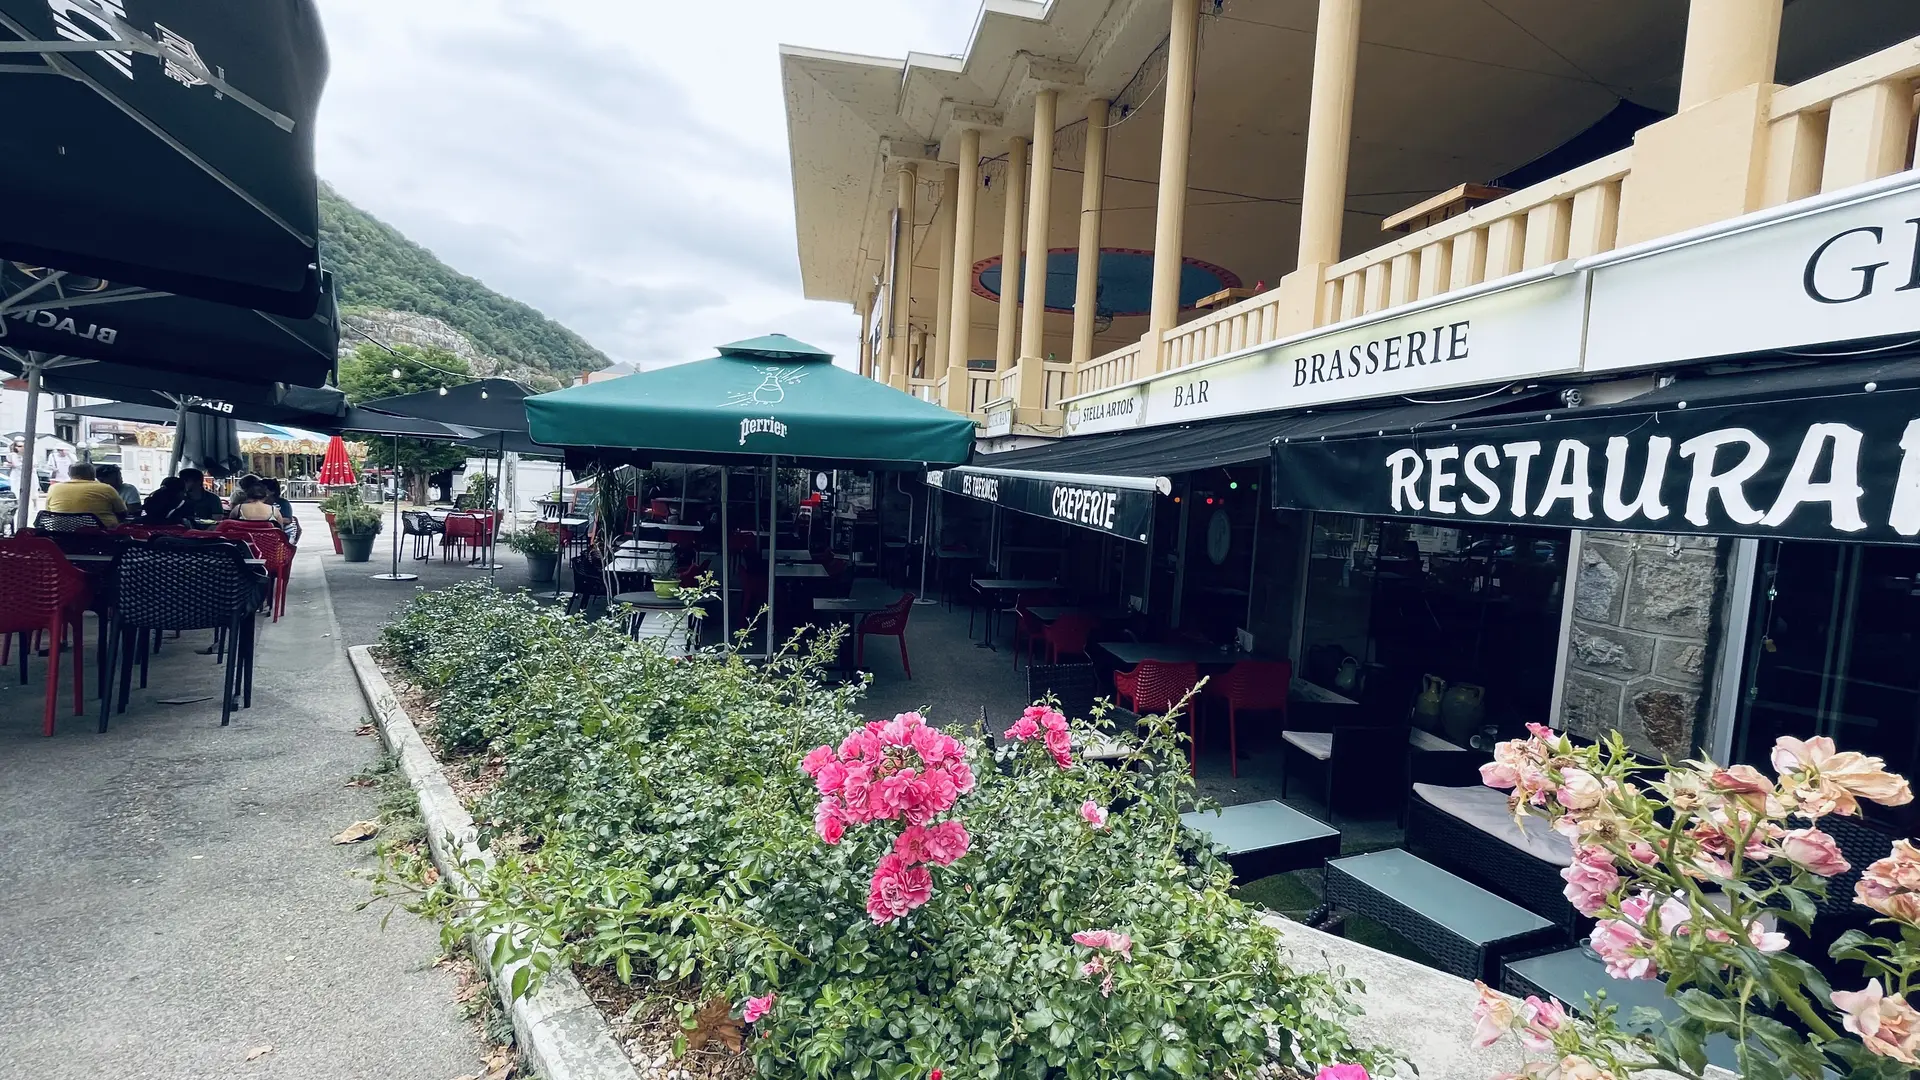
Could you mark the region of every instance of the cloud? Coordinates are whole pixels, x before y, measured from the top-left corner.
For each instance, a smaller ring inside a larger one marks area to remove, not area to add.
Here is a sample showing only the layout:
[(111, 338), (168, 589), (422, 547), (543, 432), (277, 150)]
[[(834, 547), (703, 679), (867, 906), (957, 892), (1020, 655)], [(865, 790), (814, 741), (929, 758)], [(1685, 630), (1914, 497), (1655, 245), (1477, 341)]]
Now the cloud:
[(570, 326), (615, 359), (646, 366), (706, 356), (717, 343), (779, 329), (849, 358), (856, 347), (858, 320), (845, 305), (808, 302), (801, 296), (777, 47), (784, 42), (881, 55), (964, 49), (978, 0), (741, 0), (721, 6), (638, 0), (319, 0), (334, 65), (318, 127), (320, 173), (339, 191), (466, 273)]

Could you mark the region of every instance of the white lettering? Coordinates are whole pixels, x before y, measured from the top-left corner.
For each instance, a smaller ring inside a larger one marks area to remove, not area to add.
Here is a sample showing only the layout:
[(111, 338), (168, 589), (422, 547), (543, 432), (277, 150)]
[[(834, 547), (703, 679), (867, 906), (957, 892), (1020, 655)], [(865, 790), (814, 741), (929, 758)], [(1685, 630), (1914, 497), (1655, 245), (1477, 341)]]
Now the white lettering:
[(1592, 519), (1591, 498), (1592, 488), (1588, 473), (1590, 453), (1585, 443), (1578, 440), (1564, 439), (1559, 441), (1542, 496), (1534, 511), (1535, 517), (1546, 517), (1557, 500), (1566, 499), (1571, 502), (1573, 515), (1578, 521)]
[[(1825, 502), (1829, 505), (1832, 528), (1853, 533), (1867, 526), (1860, 514), (1859, 501), (1864, 491), (1858, 482), (1858, 461), (1862, 438), (1861, 432), (1845, 424), (1819, 423), (1810, 426), (1774, 505), (1761, 523), (1774, 528), (1784, 523), (1801, 504), (1808, 502)], [(1811, 478), (1822, 457), (1827, 441), (1833, 442), (1833, 457), (1828, 481), (1816, 482)]]
[(756, 434), (769, 434), (782, 439), (787, 438), (788, 428), (784, 423), (772, 418), (765, 419), (741, 419), (740, 425), (739, 445), (745, 446), (748, 436)]
[(1484, 515), (1492, 511), (1499, 503), (1499, 491), (1496, 483), (1476, 463), (1483, 460), (1487, 469), (1497, 469), (1499, 462), (1499, 455), (1493, 446), (1482, 444), (1468, 450), (1464, 459), (1465, 480), (1480, 491), (1482, 498), (1471, 498), (1463, 494), (1459, 500), (1462, 508), (1473, 515)]
[(1909, 536), (1920, 534), (1920, 419), (1914, 419), (1906, 425), (1899, 443), (1902, 454), (1901, 464), (1895, 485), (1889, 519), (1889, 526), (1900, 535)]
[(1412, 449), (1400, 449), (1388, 457), (1386, 464), (1390, 471), (1390, 500), (1392, 508), (1397, 512), (1403, 510), (1403, 496), (1406, 508), (1417, 510), (1424, 509), (1417, 488), (1424, 466), (1420, 454)]
[(1624, 435), (1609, 438), (1606, 454), (1606, 470), (1603, 482), (1602, 509), (1608, 518), (1617, 522), (1624, 521), (1638, 514), (1650, 521), (1659, 521), (1670, 512), (1660, 501), (1659, 494), (1673, 440), (1662, 435), (1648, 438), (1646, 467), (1642, 475), (1639, 493), (1630, 504), (1622, 499), (1626, 478), (1629, 441)]
[(1527, 492), (1531, 460), (1541, 452), (1541, 443), (1537, 441), (1529, 441), (1504, 444), (1502, 449), (1506, 456), (1514, 461), (1515, 465), (1511, 504), (1511, 514), (1516, 517), (1527, 517)]
[[(1737, 524), (1750, 525), (1760, 522), (1763, 515), (1748, 503), (1741, 487), (1763, 467), (1769, 452), (1767, 444), (1751, 431), (1742, 427), (1711, 431), (1687, 441), (1679, 447), (1680, 457), (1693, 459), (1693, 469), (1684, 517), (1696, 527), (1705, 528), (1709, 526), (1708, 505), (1713, 492), (1719, 493), (1728, 518)], [(1715, 474), (1714, 468), (1719, 449), (1735, 442), (1746, 444), (1747, 453), (1739, 463), (1724, 473)]]
[[(71, 0), (47, 0), (57, 31), (61, 37), (75, 41), (125, 41), (107, 21), (94, 11)], [(97, 54), (123, 77), (133, 79), (133, 54), (129, 51), (107, 51)], [(107, 14), (122, 20), (127, 19), (123, 0), (96, 0), (97, 7)]]
[(1458, 474), (1447, 470), (1445, 463), (1458, 458), (1460, 453), (1458, 446), (1446, 446), (1429, 449), (1425, 453), (1429, 466), (1428, 504), (1432, 512), (1452, 514), (1458, 510), (1455, 501), (1448, 497), (1447, 490), (1458, 482)]

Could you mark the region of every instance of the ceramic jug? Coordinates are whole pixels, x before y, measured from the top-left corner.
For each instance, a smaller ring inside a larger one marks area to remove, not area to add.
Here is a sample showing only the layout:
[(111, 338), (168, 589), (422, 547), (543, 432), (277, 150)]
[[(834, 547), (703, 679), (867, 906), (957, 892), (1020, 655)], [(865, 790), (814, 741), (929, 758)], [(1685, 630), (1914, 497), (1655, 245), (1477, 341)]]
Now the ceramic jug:
[(1457, 683), (1446, 691), (1441, 701), (1440, 714), (1445, 737), (1456, 744), (1464, 746), (1481, 725), (1484, 713), (1484, 688), (1471, 684)]
[(1342, 660), (1334, 678), (1335, 685), (1334, 689), (1343, 694), (1350, 694), (1357, 688), (1359, 673), (1359, 663), (1356, 658), (1349, 656)]
[(1430, 731), (1439, 731), (1441, 724), (1443, 695), (1447, 688), (1447, 683), (1437, 675), (1428, 674), (1423, 676), (1423, 688), (1415, 699), (1413, 722), (1417, 726)]

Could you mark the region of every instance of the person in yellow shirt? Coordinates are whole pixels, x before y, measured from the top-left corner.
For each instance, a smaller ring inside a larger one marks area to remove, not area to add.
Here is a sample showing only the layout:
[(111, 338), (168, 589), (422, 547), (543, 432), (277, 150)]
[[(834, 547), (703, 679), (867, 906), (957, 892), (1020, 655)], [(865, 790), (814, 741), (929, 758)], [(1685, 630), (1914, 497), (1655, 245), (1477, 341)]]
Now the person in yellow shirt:
[(74, 463), (67, 471), (69, 479), (49, 486), (43, 509), (57, 513), (89, 513), (95, 515), (105, 527), (116, 527), (128, 511), (125, 502), (115, 488), (97, 480), (94, 466), (89, 463)]

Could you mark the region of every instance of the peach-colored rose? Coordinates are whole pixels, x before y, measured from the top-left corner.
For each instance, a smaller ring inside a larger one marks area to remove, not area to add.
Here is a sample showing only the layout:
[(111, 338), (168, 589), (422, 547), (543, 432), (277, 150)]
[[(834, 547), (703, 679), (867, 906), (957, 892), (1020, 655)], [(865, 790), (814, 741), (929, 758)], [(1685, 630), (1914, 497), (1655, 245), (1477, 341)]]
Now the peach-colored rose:
[(1521, 1021), (1512, 999), (1494, 991), (1476, 979), (1478, 997), (1472, 1011), (1472, 1017), (1475, 1026), (1472, 1044), (1477, 1048), (1490, 1047)]
[(1777, 772), (1785, 774), (1818, 767), (1835, 753), (1835, 743), (1830, 737), (1818, 736), (1805, 741), (1789, 736), (1780, 736), (1770, 755), (1772, 764)]
[(1713, 789), (1738, 801), (1755, 811), (1781, 817), (1783, 809), (1775, 796), (1774, 782), (1752, 766), (1741, 764), (1713, 772), (1709, 783)]
[(1614, 1075), (1611, 1071), (1602, 1068), (1588, 1059), (1573, 1054), (1563, 1059), (1560, 1066), (1560, 1080), (1614, 1080)]
[(1907, 780), (1886, 770), (1883, 759), (1854, 751), (1838, 752), (1832, 739), (1822, 736), (1803, 741), (1789, 737), (1779, 738), (1772, 753), (1772, 763), (1781, 772), (1783, 792), (1795, 802), (1803, 815), (1813, 819), (1830, 813), (1850, 816), (1857, 814), (1859, 798), (1891, 806), (1904, 805), (1913, 799)]
[(1850, 869), (1850, 865), (1831, 836), (1816, 828), (1788, 831), (1781, 840), (1781, 851), (1785, 858), (1796, 866), (1823, 877), (1831, 877), (1846, 873)]
[(1867, 867), (1856, 885), (1855, 901), (1893, 919), (1920, 926), (1920, 851), (1908, 840), (1894, 841), (1891, 854)]
[(1819, 768), (1822, 778), (1839, 785), (1852, 795), (1888, 806), (1904, 805), (1912, 801), (1913, 796), (1908, 782), (1903, 778), (1886, 770), (1883, 758), (1847, 751), (1833, 755)]
[(1920, 1015), (1899, 995), (1886, 996), (1879, 980), (1873, 980), (1859, 991), (1849, 992), (1836, 991), (1831, 994), (1832, 1004), (1844, 1013), (1843, 1024), (1846, 1030), (1859, 1036), (1869, 1052), (1910, 1065), (1920, 1064)]
[(1599, 779), (1584, 770), (1569, 768), (1561, 773), (1561, 783), (1556, 793), (1557, 800), (1569, 810), (1578, 811), (1589, 809), (1597, 805), (1605, 797), (1605, 789)]

